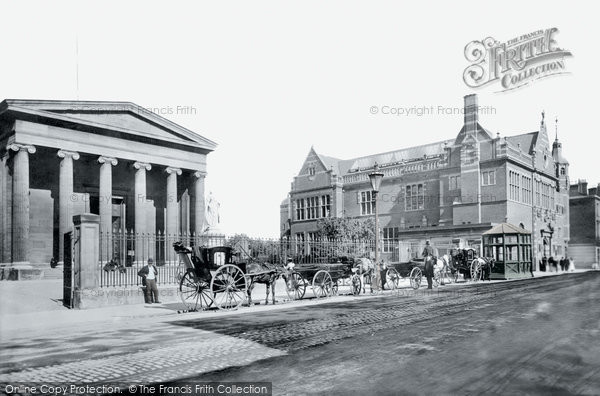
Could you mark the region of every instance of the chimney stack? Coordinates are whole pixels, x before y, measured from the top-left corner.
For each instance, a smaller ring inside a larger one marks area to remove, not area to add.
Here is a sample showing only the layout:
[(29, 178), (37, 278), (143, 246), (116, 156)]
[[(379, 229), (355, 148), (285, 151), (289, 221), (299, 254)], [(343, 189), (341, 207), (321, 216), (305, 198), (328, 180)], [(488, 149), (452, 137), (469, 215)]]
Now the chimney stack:
[(472, 94), (464, 96), (464, 121), (465, 131), (467, 135), (472, 133), (476, 133), (477, 129), (478, 117), (478, 99), (476, 94)]
[(583, 179), (579, 179), (578, 182), (578, 192), (583, 195), (587, 195), (588, 194), (587, 185), (588, 185), (587, 181)]

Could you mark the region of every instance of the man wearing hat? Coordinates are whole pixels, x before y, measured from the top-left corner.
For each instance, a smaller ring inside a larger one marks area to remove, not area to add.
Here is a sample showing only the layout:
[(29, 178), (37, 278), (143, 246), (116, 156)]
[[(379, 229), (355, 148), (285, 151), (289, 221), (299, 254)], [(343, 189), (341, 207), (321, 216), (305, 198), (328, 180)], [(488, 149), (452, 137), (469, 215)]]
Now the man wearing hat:
[(154, 263), (152, 258), (148, 258), (148, 264), (141, 269), (137, 274), (143, 278), (143, 283), (145, 282), (146, 286), (145, 293), (145, 303), (149, 304), (154, 303), (160, 303), (158, 296), (158, 290), (156, 282), (158, 271)]
[(424, 274), (427, 280), (428, 285), (428, 289), (432, 289), (433, 278), (434, 274), (434, 249), (430, 244), (430, 240), (426, 240), (426, 245), (423, 251), (422, 255), (424, 258)]

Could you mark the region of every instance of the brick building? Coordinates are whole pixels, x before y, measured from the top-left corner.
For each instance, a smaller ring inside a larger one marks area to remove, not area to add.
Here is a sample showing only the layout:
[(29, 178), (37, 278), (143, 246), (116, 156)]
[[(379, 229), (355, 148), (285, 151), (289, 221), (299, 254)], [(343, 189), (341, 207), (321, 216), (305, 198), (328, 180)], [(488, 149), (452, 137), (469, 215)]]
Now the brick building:
[[(100, 230), (105, 234), (129, 229), (138, 233), (154, 233), (158, 231), (170, 234), (201, 231), (204, 224), (204, 183), (207, 154), (214, 150), (216, 144), (137, 105), (126, 102), (100, 102), (29, 100), (5, 100), (0, 103), (0, 268), (17, 267), (34, 272), (40, 268), (48, 268), (51, 260), (63, 261), (63, 235), (72, 230), (72, 216), (83, 213), (92, 213), (100, 215)], [(107, 258), (136, 255), (135, 246), (126, 252), (108, 252)], [(125, 249), (115, 241), (115, 249)]]
[(569, 255), (576, 261), (576, 267), (590, 268), (592, 264), (600, 262), (600, 183), (595, 187), (588, 189), (588, 185), (586, 181), (581, 180), (576, 184), (570, 186), (570, 212), (571, 238), (569, 246)]
[(536, 265), (543, 255), (564, 255), (569, 241), (569, 182), (568, 163), (562, 156), (562, 146), (557, 137), (551, 145), (543, 112), (538, 131), (507, 137), (494, 136), (479, 123), (477, 95), (466, 95), (464, 99), (464, 123), (458, 134), (446, 140), (347, 160), (343, 160), (323, 155), (311, 148), (305, 161), (292, 183), (288, 197), (281, 204), (281, 233), (300, 239), (316, 237), (318, 219), (324, 217), (366, 217), (374, 215), (374, 203), (368, 176), (376, 162), (384, 175), (378, 200), (383, 255), (391, 260), (405, 260), (420, 253), (425, 240), (429, 238), (441, 253), (456, 245), (480, 248), (481, 234), (497, 223), (510, 222), (533, 232), (533, 251), (528, 253)]

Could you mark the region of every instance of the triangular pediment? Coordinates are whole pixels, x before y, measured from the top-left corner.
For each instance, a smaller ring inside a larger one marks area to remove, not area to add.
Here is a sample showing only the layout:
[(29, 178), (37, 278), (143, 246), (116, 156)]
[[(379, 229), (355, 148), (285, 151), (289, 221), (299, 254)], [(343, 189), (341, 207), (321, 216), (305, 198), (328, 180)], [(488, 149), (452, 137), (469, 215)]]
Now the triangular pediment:
[(94, 129), (117, 132), (123, 135), (131, 135), (131, 139), (151, 139), (158, 142), (163, 141), (193, 146), (210, 151), (215, 149), (216, 143), (161, 116), (144, 108), (129, 102), (103, 102), (35, 100), (7, 100), (1, 103), (0, 113), (8, 112), (18, 114), (22, 117), (27, 117), (37, 122), (49, 123), (53, 125), (66, 127), (77, 125), (78, 129)]
[(179, 139), (193, 141), (191, 139), (171, 130), (160, 127), (146, 119), (139, 118), (139, 117), (127, 112), (118, 112), (104, 113), (100, 112), (90, 113), (65, 112), (61, 114), (92, 122), (114, 127), (119, 127), (157, 137), (165, 139)]

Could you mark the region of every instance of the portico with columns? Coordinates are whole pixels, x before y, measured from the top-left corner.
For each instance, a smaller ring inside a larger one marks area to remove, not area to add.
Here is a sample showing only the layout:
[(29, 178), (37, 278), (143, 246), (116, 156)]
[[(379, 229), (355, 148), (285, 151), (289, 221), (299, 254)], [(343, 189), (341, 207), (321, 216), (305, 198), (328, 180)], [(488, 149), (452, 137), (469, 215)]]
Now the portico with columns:
[[(73, 216), (85, 213), (97, 214), (100, 218), (100, 231), (109, 237), (125, 230), (141, 234), (165, 233), (171, 235), (185, 233), (201, 233), (204, 225), (204, 185), (207, 155), (217, 147), (214, 142), (132, 103), (28, 100), (5, 100), (0, 103), (0, 263), (3, 267), (48, 268), (51, 260), (63, 261), (64, 235), (73, 229)], [(109, 238), (107, 254), (101, 255), (102, 260), (114, 259), (113, 241)], [(135, 258), (137, 249), (135, 245), (120, 248), (127, 250), (126, 254)], [(154, 257), (157, 248), (146, 246), (147, 256)]]

